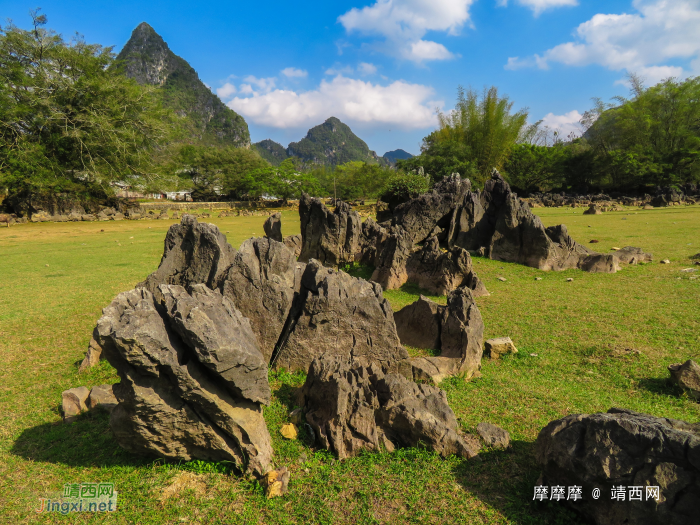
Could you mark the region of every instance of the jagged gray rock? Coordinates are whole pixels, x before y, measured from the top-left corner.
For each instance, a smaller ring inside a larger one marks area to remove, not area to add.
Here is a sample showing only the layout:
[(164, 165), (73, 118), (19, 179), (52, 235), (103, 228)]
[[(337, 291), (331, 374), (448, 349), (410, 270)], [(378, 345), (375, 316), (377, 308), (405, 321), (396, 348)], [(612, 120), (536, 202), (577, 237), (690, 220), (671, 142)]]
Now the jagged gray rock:
[[(272, 450), (260, 403), (232, 393), (239, 391), (256, 399), (263, 397), (269, 399), (269, 388), (257, 381), (255, 387), (247, 388), (234, 382), (239, 375), (230, 373), (226, 379), (217, 370), (216, 357), (221, 356), (226, 364), (234, 366), (237, 348), (213, 347), (209, 351), (204, 349), (207, 340), (223, 341), (229, 332), (220, 322), (228, 315), (233, 326), (240, 322), (240, 316), (223, 297), (219, 302), (199, 285), (191, 299), (186, 299), (184, 288), (177, 286), (159, 285), (160, 296), (170, 302), (170, 311), (143, 287), (119, 294), (105, 310), (97, 325), (99, 340), (106, 359), (116, 368), (121, 380), (112, 390), (120, 404), (111, 412), (110, 425), (119, 444), (131, 452), (181, 460), (200, 459), (214, 461), (229, 461), (242, 471), (261, 476), (271, 468)], [(262, 370), (249, 369), (246, 373), (257, 378), (268, 370), (261, 354), (255, 359), (245, 354), (243, 367), (262, 366)], [(188, 341), (196, 341), (197, 349), (180, 337), (174, 327), (188, 331)], [(201, 311), (192, 302), (203, 296), (208, 300)], [(244, 340), (254, 340), (254, 334), (248, 333)], [(196, 321), (192, 318), (192, 312), (200, 318)], [(244, 330), (245, 324), (241, 323), (239, 329)], [(189, 315), (189, 322), (181, 315)]]
[(432, 448), (444, 456), (455, 455), (471, 458), (478, 454), (478, 445), (475, 440), (461, 434), (457, 420), (447, 401), (444, 391), (429, 385), (415, 383), (398, 374), (385, 374), (377, 364), (367, 366), (343, 357), (334, 356), (314, 360), (311, 366), (301, 393), (301, 402), (306, 414), (306, 419), (320, 444), (342, 459), (356, 455), (363, 449), (392, 451), (396, 447), (411, 447), (422, 443)]
[(283, 243), (294, 253), (294, 257), (298, 258), (301, 252), (302, 242), (301, 234), (295, 234), (297, 235), (292, 235), (284, 238)]
[(283, 242), (283, 237), (281, 231), (281, 218), (282, 216), (280, 212), (276, 212), (268, 217), (268, 218), (264, 223), (263, 228), (266, 236), (271, 239), (279, 242)]
[(640, 248), (630, 246), (626, 246), (620, 250), (617, 250), (614, 255), (618, 258), (620, 263), (629, 264), (649, 263), (653, 261), (653, 257), (651, 253), (646, 253)]
[[(697, 506), (700, 499), (700, 424), (692, 424), (676, 420), (656, 417), (623, 409), (612, 408), (606, 413), (570, 415), (550, 423), (540, 432), (536, 444), (536, 459), (544, 470), (541, 482), (544, 486), (582, 486), (583, 499), (576, 501), (564, 498), (561, 502), (599, 525), (616, 525), (625, 523), (631, 525), (689, 525), (698, 523)], [(624, 488), (626, 498), (619, 502), (610, 497), (613, 487)], [(629, 487), (640, 487), (639, 501), (630, 499)], [(647, 487), (659, 487), (658, 499), (647, 497)], [(602, 493), (597, 501), (589, 496), (596, 487)]]
[(228, 297), (244, 316), (250, 320), (252, 330), (256, 335), (261, 352), (268, 363), (272, 357), (290, 312), (295, 295), (299, 291), (300, 281), (305, 265), (296, 261), (293, 253), (282, 243), (266, 238), (253, 238), (246, 241), (241, 245), (228, 270), (220, 279), (220, 287), (224, 296)]
[(388, 236), (384, 242), (382, 249), (376, 261), (376, 267), (372, 275), (371, 280), (381, 285), (383, 289), (389, 290), (398, 288), (406, 282), (408, 278), (406, 267), (406, 263), (412, 252), (413, 244), (412, 239), (410, 234), (401, 228), (392, 228), (388, 232)]
[(104, 384), (95, 386), (91, 389), (88, 397), (86, 401), (86, 405), (89, 410), (101, 409), (110, 412), (117, 406), (118, 402), (113, 392), (113, 385), (109, 384)]
[(423, 248), (412, 253), (406, 260), (406, 266), (407, 282), (413, 283), (426, 290), (436, 295), (446, 295), (450, 292), (462, 286), (466, 286), (470, 288), (475, 296), (485, 296), (489, 295), (483, 282), (479, 280), (472, 268), (472, 262), (469, 253), (465, 250), (456, 246), (444, 253), (439, 249), (439, 242), (437, 236), (432, 236), (425, 243)]
[(486, 422), (482, 422), (477, 425), (477, 432), (487, 445), (496, 448), (508, 448), (510, 444), (510, 434), (505, 430), (493, 424)]
[(162, 284), (172, 284), (186, 287), (193, 284), (205, 284), (210, 288), (215, 288), (221, 277), (232, 263), (237, 251), (227, 241), (225, 235), (221, 233), (214, 224), (200, 223), (191, 215), (182, 216), (181, 223), (170, 227), (165, 239), (164, 253), (159, 266), (141, 285), (158, 296), (158, 286)]
[(320, 199), (313, 198), (304, 193), (300, 199), (299, 210), (301, 222), (302, 249), (298, 259), (302, 262), (307, 262), (312, 259), (318, 260), (321, 264), (331, 267), (354, 261), (359, 254), (362, 241), (362, 224), (359, 214), (343, 201), (337, 201), (334, 212), (330, 212)]
[(322, 356), (351, 356), (366, 363), (376, 363), (386, 370), (398, 370), (401, 362), (408, 357), (398, 338), (391, 308), (378, 285), (323, 266), (313, 259), (306, 266), (302, 277), (298, 300), (291, 313), (286, 333), (282, 335), (279, 353), (274, 359), (274, 367), (290, 370), (307, 370), (314, 358)]
[(418, 300), (394, 313), (394, 318), (397, 331), (401, 344), (418, 348), (438, 350), (441, 348), (441, 329), (442, 319), (445, 307), (421, 295)]

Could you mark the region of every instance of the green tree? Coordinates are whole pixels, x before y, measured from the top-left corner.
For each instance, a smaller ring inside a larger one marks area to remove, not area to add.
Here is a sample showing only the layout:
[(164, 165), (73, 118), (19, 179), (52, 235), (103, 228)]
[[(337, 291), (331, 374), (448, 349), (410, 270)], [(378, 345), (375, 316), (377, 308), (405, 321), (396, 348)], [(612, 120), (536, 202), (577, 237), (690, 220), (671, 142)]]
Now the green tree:
[(470, 89), (466, 90), (460, 86), (455, 110), (445, 113), (438, 111), (439, 127), (432, 140), (439, 143), (457, 143), (464, 147), (465, 154), (475, 165), (475, 176), (477, 184), (482, 184), (490, 175), (494, 168), (501, 169), (513, 145), (521, 139), (528, 130), (527, 123), (528, 112), (525, 108), (511, 114), (513, 104), (507, 96), (500, 97), (496, 87), (485, 89), (481, 95), (476, 90)]
[(292, 198), (299, 198), (303, 192), (313, 195), (318, 195), (320, 188), (318, 182), (312, 175), (297, 168), (292, 158), (287, 158), (278, 166), (268, 166), (260, 168), (246, 174), (243, 181), (247, 198), (258, 199), (264, 196), (276, 197), (285, 201)]
[(130, 176), (153, 177), (152, 153), (167, 137), (169, 113), (161, 108), (158, 97), (152, 88), (140, 86), (109, 67), (114, 58), (111, 48), (86, 43), (79, 36), (69, 43), (53, 31), (45, 29), (46, 17), (34, 10), (32, 30), (23, 30), (11, 24), (0, 29), (0, 184), (8, 189), (10, 194), (39, 193), (110, 191), (109, 183)]
[(561, 186), (564, 182), (566, 162), (569, 156), (569, 151), (563, 143), (548, 147), (524, 143), (520, 143), (513, 146), (503, 167), (503, 174), (514, 187), (528, 192), (535, 191), (547, 191)]
[(459, 173), (463, 178), (480, 179), (469, 145), (462, 142), (453, 140), (441, 140), (437, 130), (423, 139), (420, 155), (408, 159), (398, 160), (396, 164), (398, 170), (406, 172), (416, 171), (421, 168), (435, 180), (439, 180), (454, 173)]

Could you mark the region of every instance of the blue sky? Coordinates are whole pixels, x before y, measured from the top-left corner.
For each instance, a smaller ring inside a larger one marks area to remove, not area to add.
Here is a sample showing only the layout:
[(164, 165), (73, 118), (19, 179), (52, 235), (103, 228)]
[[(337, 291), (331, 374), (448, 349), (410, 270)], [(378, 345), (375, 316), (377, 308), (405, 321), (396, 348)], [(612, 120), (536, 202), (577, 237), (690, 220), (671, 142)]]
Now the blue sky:
[(301, 138), (309, 128), (334, 115), (344, 121), (379, 154), (398, 148), (417, 154), (423, 137), (436, 127), (435, 108), (447, 110), (454, 106), (457, 86), (480, 88), (495, 85), (514, 102), (514, 108), (529, 107), (531, 121), (541, 120), (565, 133), (576, 130), (578, 117), (591, 106), (591, 98), (626, 95), (625, 74), (636, 71), (650, 84), (669, 76), (683, 77), (700, 74), (700, 0), (380, 0), (228, 2), (98, 1), (50, 1), (0, 0), (0, 17), (25, 28), (29, 25), (28, 9), (40, 6), (49, 19), (48, 26), (68, 37), (78, 31), (87, 41), (122, 48), (137, 24), (146, 20), (227, 104), (246, 118), (254, 142), (270, 137), (284, 145)]

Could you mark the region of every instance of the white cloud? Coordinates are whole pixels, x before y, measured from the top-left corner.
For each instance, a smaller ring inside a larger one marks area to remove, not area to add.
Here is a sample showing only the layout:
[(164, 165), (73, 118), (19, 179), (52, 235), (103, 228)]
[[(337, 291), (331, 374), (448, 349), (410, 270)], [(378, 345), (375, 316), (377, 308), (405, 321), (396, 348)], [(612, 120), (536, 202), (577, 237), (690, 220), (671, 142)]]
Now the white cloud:
[(384, 37), (386, 41), (386, 49), (394, 55), (417, 62), (428, 60), (443, 60), (454, 56), (442, 44), (422, 39), (428, 31), (439, 31), (454, 35), (458, 34), (462, 27), (470, 22), (469, 8), (475, 0), (378, 0), (372, 5), (359, 9), (355, 7), (337, 19), (349, 33), (355, 32), (366, 35)]
[(334, 76), (339, 75), (350, 75), (354, 73), (354, 69), (350, 66), (337, 66), (339, 65), (333, 67), (326, 70), (324, 74)]
[(562, 115), (556, 115), (550, 112), (542, 120), (541, 125), (559, 133), (559, 137), (563, 139), (573, 133), (577, 136), (581, 136), (582, 129), (579, 123), (583, 115), (576, 110), (573, 110)]
[(516, 57), (509, 58), (506, 68), (533, 67), (546, 68), (549, 62), (556, 62), (571, 66), (600, 65), (615, 71), (639, 72), (643, 76), (648, 75), (647, 83), (659, 80), (665, 73), (684, 77), (687, 73), (681, 67), (664, 65), (668, 60), (691, 59), (693, 64), (700, 64), (700, 40), (698, 36), (700, 25), (700, 0), (634, 0), (632, 5), (639, 12), (632, 14), (598, 14), (578, 26), (575, 32), (576, 40), (558, 45), (546, 51), (542, 57), (537, 55), (523, 59)]
[(237, 92), (235, 85), (227, 81), (225, 84), (216, 90), (217, 94), (223, 101), (228, 99)]
[(278, 128), (291, 128), (315, 125), (331, 116), (335, 116), (346, 122), (396, 125), (406, 129), (420, 129), (436, 125), (435, 107), (443, 107), (444, 102), (432, 100), (435, 91), (428, 86), (397, 81), (385, 86), (339, 75), (329, 81), (323, 80), (317, 89), (301, 93), (289, 90), (276, 89), (267, 93), (256, 93), (249, 97), (235, 97), (227, 104), (234, 110), (256, 124)]
[[(245, 90), (246, 93), (250, 94), (262, 92), (265, 93), (269, 92), (276, 87), (276, 77), (260, 78), (250, 75), (242, 79), (247, 83), (240, 86), (241, 93)], [(257, 92), (253, 87), (254, 85), (257, 89)]]
[(282, 70), (281, 73), (282, 74), (289, 78), (302, 78), (307, 77), (308, 73), (307, 71), (299, 69), (293, 67), (289, 67)]
[(377, 68), (374, 64), (363, 62), (361, 62), (358, 66), (357, 68), (359, 73), (365, 75), (372, 75), (376, 73), (377, 72)]
[[(514, 0), (519, 4), (529, 8), (533, 11), (535, 17), (540, 15), (543, 11), (559, 7), (570, 6), (578, 6), (578, 0)], [(500, 0), (498, 5), (507, 6), (509, 0)]]

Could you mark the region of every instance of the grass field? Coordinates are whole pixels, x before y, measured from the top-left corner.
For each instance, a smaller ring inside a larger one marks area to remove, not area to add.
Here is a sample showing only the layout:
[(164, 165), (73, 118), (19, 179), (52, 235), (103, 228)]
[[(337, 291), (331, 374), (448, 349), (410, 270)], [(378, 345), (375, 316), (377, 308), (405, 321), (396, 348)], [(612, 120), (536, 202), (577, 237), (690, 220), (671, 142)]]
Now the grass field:
[[(492, 295), (477, 300), (484, 320), (486, 337), (511, 336), (520, 353), (495, 362), (483, 361), (482, 378), (467, 383), (453, 378), (441, 384), (464, 430), (471, 431), (482, 420), (507, 428), (514, 442), (510, 451), (483, 450), (480, 461), (445, 459), (421, 449), (404, 449), (391, 454), (366, 454), (343, 462), (310, 447), (304, 436), (293, 442), (283, 440), (278, 432), (292, 406), (293, 389), (304, 381), (302, 375), (271, 374), (274, 402), (265, 411), (278, 463), (292, 470), (289, 496), (266, 501), (258, 484), (229, 475), (225, 465), (199, 462), (176, 465), (126, 454), (111, 438), (107, 415), (87, 414), (70, 426), (60, 423), (61, 392), (71, 387), (117, 381), (117, 374), (106, 362), (82, 375), (76, 373), (101, 310), (117, 293), (129, 289), (158, 267), (165, 234), (172, 221), (29, 224), (0, 229), (0, 523), (133, 523), (137, 524), (228, 523), (292, 524), (319, 523), (571, 524), (579, 521), (556, 503), (533, 504), (532, 497), (539, 471), (534, 461), (534, 440), (545, 423), (568, 414), (604, 411), (613, 406), (694, 422), (700, 421), (700, 407), (668, 384), (667, 364), (700, 358), (700, 280), (680, 271), (691, 266), (690, 256), (700, 251), (700, 206), (643, 211), (634, 209), (585, 217), (580, 209), (535, 209), (547, 226), (564, 222), (579, 243), (598, 238), (595, 248), (606, 253), (612, 246), (639, 246), (654, 254), (655, 263), (625, 268), (613, 276), (572, 271), (547, 273), (517, 265), (475, 258), (475, 268)], [(118, 512), (110, 514), (36, 514), (41, 499), (60, 494), (65, 483), (113, 482), (119, 494)], [(246, 238), (263, 235), (263, 217), (211, 219), (236, 247)], [(418, 292), (410, 287), (385, 293), (396, 310), (416, 299)], [(283, 234), (299, 233), (297, 212), (283, 212)], [(672, 264), (662, 265), (657, 261), (668, 258)]]

